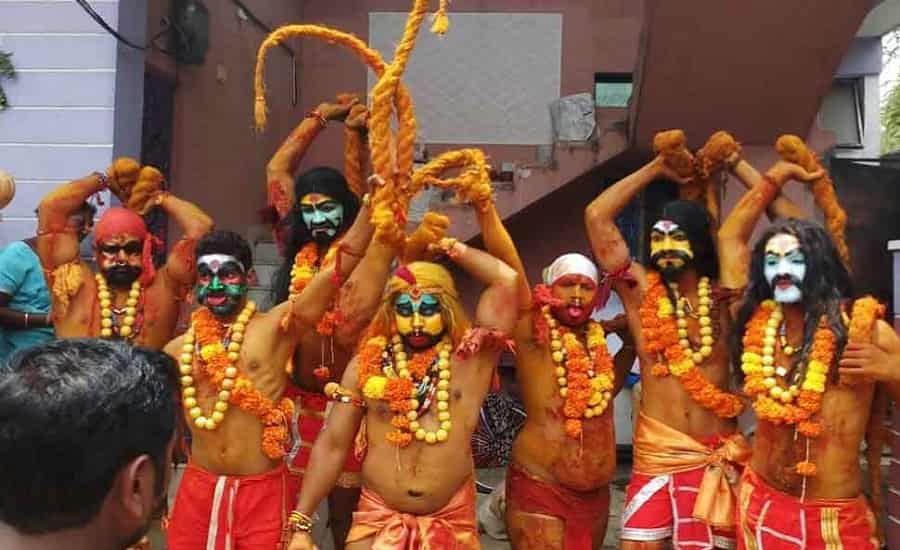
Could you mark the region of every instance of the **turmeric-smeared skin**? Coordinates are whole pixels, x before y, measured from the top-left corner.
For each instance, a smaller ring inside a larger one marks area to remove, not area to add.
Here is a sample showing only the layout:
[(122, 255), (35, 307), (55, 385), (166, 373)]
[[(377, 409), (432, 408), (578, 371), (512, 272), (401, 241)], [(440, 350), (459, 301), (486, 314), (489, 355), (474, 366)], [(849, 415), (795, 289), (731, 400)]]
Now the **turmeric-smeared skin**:
[[(52, 292), (54, 329), (59, 337), (100, 337), (100, 312), (94, 271), (78, 260), (79, 246), (77, 236), (65, 230), (66, 219), (89, 197), (104, 188), (103, 180), (99, 176), (91, 175), (59, 187), (44, 197), (39, 208), (39, 224), (38, 253), (50, 287), (54, 288), (54, 278), (63, 274), (56, 269), (68, 264), (77, 271), (81, 284), (68, 295)], [(159, 350), (173, 337), (183, 299), (195, 282), (194, 244), (214, 226), (212, 220), (195, 205), (167, 193), (159, 205), (183, 231), (184, 235), (173, 247), (164, 266), (156, 272), (154, 279), (144, 290), (144, 322), (141, 330), (134, 339), (135, 344)], [(110, 170), (110, 186), (126, 194), (144, 171), (134, 162), (126, 163), (120, 159)], [(122, 307), (128, 297), (128, 289), (112, 289), (114, 307)], [(159, 192), (146, 196), (146, 203), (153, 204)], [(132, 198), (125, 194), (124, 199)]]

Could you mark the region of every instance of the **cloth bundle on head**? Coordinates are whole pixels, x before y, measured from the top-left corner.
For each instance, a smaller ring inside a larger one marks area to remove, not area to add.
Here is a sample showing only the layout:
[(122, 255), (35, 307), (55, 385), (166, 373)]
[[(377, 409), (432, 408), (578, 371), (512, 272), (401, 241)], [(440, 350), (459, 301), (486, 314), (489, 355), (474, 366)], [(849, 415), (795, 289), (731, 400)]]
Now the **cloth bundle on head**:
[(153, 234), (149, 232), (143, 218), (134, 212), (125, 208), (117, 207), (111, 207), (100, 218), (94, 228), (95, 241), (98, 245), (119, 236), (126, 235), (142, 241), (143, 245), (142, 254), (142, 271), (140, 279), (143, 286), (150, 284), (153, 280), (155, 273), (152, 256), (153, 248), (159, 241)]
[(560, 256), (555, 260), (543, 272), (543, 281), (545, 285), (552, 286), (561, 278), (568, 275), (582, 275), (592, 280), (595, 284), (599, 283), (599, 276), (597, 267), (590, 259), (583, 255), (578, 253), (569, 253)]
[(459, 295), (452, 277), (448, 270), (441, 265), (429, 262), (419, 261), (397, 267), (393, 273), (386, 286), (382, 305), (369, 327), (368, 332), (369, 336), (381, 336), (393, 334), (394, 326), (394, 301), (401, 293), (409, 293), (417, 297), (423, 294), (433, 294), (441, 305), (446, 326), (454, 344), (459, 344), (470, 327), (470, 322), (459, 299)]

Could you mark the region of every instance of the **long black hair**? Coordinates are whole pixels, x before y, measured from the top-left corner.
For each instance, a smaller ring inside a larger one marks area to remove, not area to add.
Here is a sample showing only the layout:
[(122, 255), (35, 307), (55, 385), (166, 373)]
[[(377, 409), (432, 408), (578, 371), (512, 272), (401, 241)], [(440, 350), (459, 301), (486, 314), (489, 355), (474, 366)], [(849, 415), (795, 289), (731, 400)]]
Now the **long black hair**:
[[(717, 280), (719, 275), (719, 264), (716, 246), (713, 239), (710, 216), (705, 208), (693, 201), (675, 200), (665, 204), (658, 219), (669, 220), (676, 223), (686, 234), (690, 243), (694, 258), (691, 266), (697, 271), (698, 275), (708, 277), (713, 280)], [(648, 259), (649, 257), (649, 239), (648, 241)]]
[[(842, 302), (852, 296), (851, 278), (826, 230), (816, 223), (797, 219), (787, 219), (772, 226), (765, 231), (754, 246), (752, 253), (748, 285), (744, 297), (744, 302), (738, 314), (732, 336), (732, 357), (738, 362), (743, 352), (743, 336), (747, 324), (761, 302), (773, 298), (773, 291), (764, 274), (765, 247), (769, 240), (777, 234), (788, 234), (797, 238), (806, 260), (806, 273), (801, 286), (803, 307), (805, 312), (803, 346), (798, 359), (803, 370), (797, 374), (803, 378), (814, 335), (820, 320), (824, 320), (837, 337), (837, 357), (847, 342), (847, 330), (842, 320)], [(743, 380), (743, 372), (739, 367), (736, 371), (739, 381)], [(832, 377), (836, 377), (836, 369), (832, 369)]]
[(303, 219), (299, 204), (302, 197), (311, 193), (327, 195), (339, 202), (343, 207), (343, 220), (337, 234), (343, 233), (355, 220), (360, 207), (359, 199), (352, 193), (344, 176), (338, 171), (332, 168), (325, 166), (313, 168), (297, 177), (294, 186), (295, 203), (290, 213), (280, 222), (288, 227), (284, 261), (276, 274), (273, 289), (276, 304), (288, 299), (293, 261), (298, 251), (313, 238)]

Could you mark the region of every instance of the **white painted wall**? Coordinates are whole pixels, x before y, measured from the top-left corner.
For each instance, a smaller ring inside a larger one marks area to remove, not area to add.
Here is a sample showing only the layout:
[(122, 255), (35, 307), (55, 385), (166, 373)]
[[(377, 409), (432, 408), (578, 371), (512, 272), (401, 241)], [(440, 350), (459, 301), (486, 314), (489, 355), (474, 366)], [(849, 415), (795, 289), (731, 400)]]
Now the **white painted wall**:
[[(0, 115), (0, 168), (12, 174), (17, 180), (17, 193), (13, 202), (3, 211), (0, 226), (0, 246), (34, 234), (36, 223), (34, 211), (41, 197), (56, 185), (107, 167), (113, 158), (114, 128), (114, 110), (116, 99), (117, 42), (101, 28), (72, 0), (0, 0), (0, 50), (12, 52), (18, 79), (3, 82), (11, 107)], [(118, 26), (119, 0), (90, 0), (90, 4), (114, 29)]]

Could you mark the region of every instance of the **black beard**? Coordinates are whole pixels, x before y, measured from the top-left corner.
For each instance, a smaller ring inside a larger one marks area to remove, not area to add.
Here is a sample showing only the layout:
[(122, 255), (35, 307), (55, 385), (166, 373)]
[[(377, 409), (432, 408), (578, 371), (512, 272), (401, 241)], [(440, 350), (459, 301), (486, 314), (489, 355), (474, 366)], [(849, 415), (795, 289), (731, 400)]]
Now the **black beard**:
[[(665, 280), (670, 281), (675, 279), (689, 267), (692, 259), (687, 253), (677, 250), (666, 250), (652, 255), (650, 259), (655, 268), (657, 269)], [(660, 261), (667, 258), (676, 258), (682, 261), (681, 267), (670, 264), (660, 265)]]
[(117, 288), (129, 288), (140, 276), (143, 270), (139, 267), (127, 265), (118, 266), (118, 265), (107, 269), (103, 273), (108, 285)]
[[(310, 233), (314, 241), (321, 246), (328, 245), (334, 240), (337, 235), (338, 228), (330, 223), (326, 223), (313, 226), (309, 228)], [(334, 233), (330, 234), (329, 235), (329, 230)]]
[[(421, 331), (415, 331), (405, 335), (401, 335), (401, 338), (406, 348), (416, 351), (422, 351), (436, 346), (444, 336), (446, 330), (437, 335), (431, 335)], [(410, 336), (427, 336), (428, 340), (427, 344), (420, 346), (414, 346), (410, 344), (409, 339)]]

